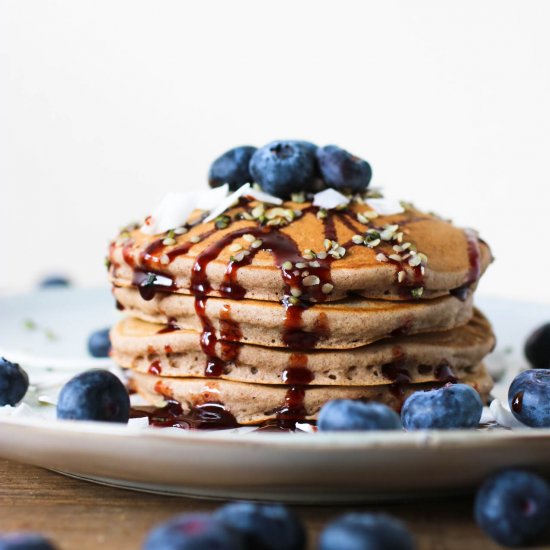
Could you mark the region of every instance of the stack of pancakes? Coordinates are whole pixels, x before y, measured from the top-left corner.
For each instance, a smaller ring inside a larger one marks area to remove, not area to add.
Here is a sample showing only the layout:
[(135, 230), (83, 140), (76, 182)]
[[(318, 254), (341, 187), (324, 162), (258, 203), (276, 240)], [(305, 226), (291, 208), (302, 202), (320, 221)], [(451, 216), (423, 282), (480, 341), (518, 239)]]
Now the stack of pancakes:
[(212, 404), (233, 416), (238, 424), (256, 424), (275, 419), (284, 425), (315, 419), (322, 405), (332, 399), (344, 398), (376, 400), (399, 410), (409, 393), (458, 381), (472, 385), (485, 399), (493, 384), (481, 362), (495, 344), (490, 324), (473, 306), (473, 291), (492, 258), (489, 248), (476, 234), (409, 206), (401, 213), (383, 216), (372, 209), (365, 197), (356, 197), (343, 209), (325, 210), (303, 200), (275, 206), (252, 199), (242, 199), (213, 221), (204, 221), (206, 212), (196, 211), (185, 225), (160, 235), (148, 236), (136, 227), (123, 231), (110, 247), (109, 270), (117, 305), (128, 314), (111, 332), (113, 358), (131, 373), (134, 389), (154, 405), (160, 400), (177, 401), (187, 414)]

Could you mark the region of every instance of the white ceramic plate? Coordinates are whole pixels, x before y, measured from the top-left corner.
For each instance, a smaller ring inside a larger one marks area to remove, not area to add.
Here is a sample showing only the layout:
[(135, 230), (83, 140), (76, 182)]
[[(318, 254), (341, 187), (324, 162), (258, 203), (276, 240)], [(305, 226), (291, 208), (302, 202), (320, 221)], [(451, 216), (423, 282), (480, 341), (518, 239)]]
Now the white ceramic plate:
[[(550, 474), (550, 430), (493, 430), (413, 433), (252, 433), (244, 431), (186, 432), (181, 430), (145, 428), (136, 423), (126, 426), (79, 422), (58, 422), (53, 419), (55, 408), (38, 404), (36, 397), (48, 387), (42, 382), (43, 372), (28, 365), (32, 381), (38, 386), (26, 399), (28, 415), (0, 417), (0, 456), (56, 470), (88, 480), (139, 490), (214, 498), (240, 498), (309, 503), (336, 503), (419, 496), (468, 490), (493, 471), (503, 467), (525, 466)], [(40, 366), (49, 365), (56, 374), (56, 360), (63, 359), (59, 376), (67, 378), (68, 359), (81, 366), (90, 366), (84, 343), (90, 330), (110, 324), (113, 320), (113, 306), (109, 291), (61, 290), (0, 299), (0, 349), (7, 355), (25, 345), (25, 353)], [(550, 307), (507, 301), (480, 299), (479, 304), (495, 325), (500, 344), (489, 362), (493, 372), (507, 370), (497, 393), (504, 394), (509, 378), (523, 365), (522, 344), (526, 336), (537, 324), (550, 319)], [(45, 342), (25, 341), (19, 328), (9, 328), (9, 317), (17, 325), (32, 314), (36, 321), (57, 331), (58, 338), (50, 349)], [(50, 359), (46, 352), (55, 349)]]

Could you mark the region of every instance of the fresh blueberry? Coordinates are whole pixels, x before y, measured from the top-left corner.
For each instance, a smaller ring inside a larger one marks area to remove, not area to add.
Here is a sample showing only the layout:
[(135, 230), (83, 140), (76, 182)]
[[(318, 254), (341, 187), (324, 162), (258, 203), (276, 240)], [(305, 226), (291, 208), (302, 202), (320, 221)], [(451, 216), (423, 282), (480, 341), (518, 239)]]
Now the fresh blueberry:
[(95, 369), (86, 371), (74, 377), (64, 385), (60, 393), (57, 406), (57, 415), (58, 419), (90, 420), (126, 423), (129, 419), (130, 403), (128, 392), (123, 384), (115, 375), (108, 371)]
[(546, 323), (533, 332), (526, 341), (524, 349), (525, 356), (533, 368), (545, 368), (550, 369), (550, 323)]
[(247, 542), (247, 548), (258, 550), (302, 550), (306, 545), (306, 533), (301, 523), (295, 515), (283, 505), (277, 504), (263, 504), (244, 502), (236, 502), (224, 506), (215, 513), (214, 517), (231, 528), (242, 534)]
[(227, 151), (215, 160), (211, 165), (208, 178), (211, 187), (218, 187), (228, 183), (230, 190), (234, 191), (246, 183), (252, 183), (252, 178), (249, 169), (249, 165), (251, 157), (257, 149), (251, 146), (240, 146)]
[(68, 278), (62, 275), (51, 275), (42, 279), (39, 283), (39, 287), (44, 289), (47, 288), (53, 288), (66, 287), (70, 286), (71, 282)]
[(465, 384), (450, 384), (443, 387), (428, 391), (418, 391), (409, 396), (402, 407), (401, 417), (405, 430), (432, 429), (449, 429), (472, 428), (477, 427), (481, 417), (483, 406), (480, 396), (473, 388)]
[(320, 431), (361, 431), (384, 430), (398, 430), (402, 429), (401, 421), (399, 415), (389, 407), (381, 403), (352, 400), (339, 399), (330, 401), (323, 406), (319, 414), (317, 425)]
[(542, 369), (528, 370), (517, 375), (510, 386), (508, 393), (508, 401), (512, 412), (519, 421), (528, 426), (535, 427), (550, 427), (550, 370)]
[(286, 199), (291, 193), (308, 190), (316, 175), (316, 164), (314, 150), (310, 143), (290, 140), (281, 140), (272, 142), (256, 151), (250, 160), (250, 172), (255, 182), (259, 183), (265, 192)]
[(476, 496), (474, 508), (475, 519), (480, 527), (494, 540), (502, 545), (511, 547), (522, 546), (535, 542), (547, 531), (550, 514), (550, 486), (544, 479), (530, 472), (518, 470), (509, 470), (492, 476), (483, 483)]
[(317, 150), (317, 157), (322, 177), (328, 186), (341, 190), (348, 190), (354, 192), (362, 192), (366, 190), (370, 182), (372, 175), (372, 170), (368, 162), (353, 155), (345, 150), (333, 145), (329, 145)]
[(24, 398), (29, 386), (29, 379), (27, 373), (17, 364), (11, 362), (4, 358), (0, 358), (0, 406), (8, 405), (15, 406)]
[(0, 550), (55, 550), (55, 548), (50, 541), (40, 534), (30, 533), (13, 533), (11, 534), (6, 534), (0, 535)]
[(155, 527), (149, 534), (143, 546), (143, 550), (243, 550), (247, 548), (245, 541), (241, 535), (221, 522), (206, 514), (183, 514)]
[(403, 523), (392, 517), (382, 514), (358, 513), (351, 513), (340, 517), (330, 523), (321, 534), (318, 546), (319, 550), (413, 550), (415, 545), (412, 537)]
[(111, 347), (111, 345), (109, 333), (110, 329), (106, 328), (94, 332), (89, 336), (88, 341), (88, 349), (90, 354), (94, 357), (101, 358), (108, 357)]

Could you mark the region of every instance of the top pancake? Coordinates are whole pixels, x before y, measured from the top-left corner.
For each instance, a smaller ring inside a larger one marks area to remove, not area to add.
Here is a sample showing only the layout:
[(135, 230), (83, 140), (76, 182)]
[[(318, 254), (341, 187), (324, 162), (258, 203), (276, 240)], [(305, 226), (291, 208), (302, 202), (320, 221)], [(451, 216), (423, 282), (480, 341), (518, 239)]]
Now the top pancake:
[[(401, 214), (358, 220), (357, 215), (374, 212), (365, 204), (353, 201), (346, 209), (321, 212), (309, 203), (286, 202), (278, 208), (252, 201), (229, 209), (224, 214), (225, 228), (215, 228), (215, 221), (197, 223), (184, 234), (148, 236), (136, 229), (122, 233), (110, 246), (110, 278), (116, 286), (145, 285), (183, 294), (197, 294), (197, 289), (205, 295), (278, 301), (294, 287), (303, 299), (313, 301), (331, 301), (345, 298), (350, 292), (373, 298), (406, 299), (413, 297), (431, 298), (444, 295), (455, 289), (474, 285), (492, 260), (490, 248), (472, 232), (463, 230), (435, 216), (423, 213), (411, 207)], [(392, 225), (393, 240), (382, 240), (373, 248), (352, 242), (353, 235), (365, 235), (368, 229), (379, 231)], [(411, 258), (408, 254), (412, 248), (426, 256), (425, 265), (409, 265)], [(326, 238), (340, 246), (328, 244), (341, 258), (326, 254)], [(253, 218), (263, 207), (264, 213), (260, 219)], [(307, 250), (322, 254), (320, 258), (311, 256)], [(404, 250), (394, 249), (407, 243), (411, 244)], [(239, 255), (244, 249), (250, 252), (247, 256)], [(250, 234), (256, 238), (255, 244), (251, 242)], [(200, 211), (193, 216), (200, 219)]]

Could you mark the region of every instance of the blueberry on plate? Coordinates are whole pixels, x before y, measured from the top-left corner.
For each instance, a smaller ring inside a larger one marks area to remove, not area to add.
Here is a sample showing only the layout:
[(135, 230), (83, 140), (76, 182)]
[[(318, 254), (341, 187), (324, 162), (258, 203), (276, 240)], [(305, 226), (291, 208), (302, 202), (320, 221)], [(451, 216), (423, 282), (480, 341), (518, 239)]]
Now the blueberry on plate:
[(107, 328), (95, 331), (89, 336), (88, 341), (88, 350), (90, 354), (94, 357), (99, 358), (103, 358), (108, 357), (111, 348), (110, 335), (109, 337), (110, 328)]
[(39, 287), (44, 289), (49, 288), (54, 288), (67, 287), (71, 284), (70, 280), (66, 277), (62, 275), (50, 275), (43, 278), (39, 283)]
[(374, 402), (366, 402), (357, 400), (337, 399), (327, 403), (322, 407), (318, 417), (317, 425), (320, 431), (361, 431), (384, 430), (398, 430), (402, 429), (401, 421), (399, 415), (393, 410), (385, 404)]
[(11, 362), (4, 358), (0, 358), (0, 406), (10, 405), (15, 406), (24, 398), (29, 386), (29, 379), (27, 373), (17, 364)]
[(413, 550), (415, 545), (412, 536), (401, 521), (383, 514), (359, 513), (351, 513), (342, 516), (330, 523), (321, 534), (318, 546), (319, 550)]
[(550, 427), (550, 370), (544, 369), (537, 369), (535, 370), (527, 370), (517, 375), (510, 386), (508, 393), (508, 400), (511, 411), (518, 420), (524, 424), (531, 427)]
[(208, 177), (209, 185), (214, 188), (228, 183), (231, 191), (234, 191), (243, 185), (252, 182), (252, 177), (249, 170), (249, 165), (251, 157), (257, 149), (252, 146), (238, 146), (227, 151), (216, 159), (211, 165)]
[(278, 504), (263, 504), (247, 502), (236, 502), (225, 505), (216, 511), (214, 517), (231, 528), (239, 532), (247, 541), (247, 548), (258, 550), (303, 550), (306, 545), (306, 533), (299, 519), (285, 506)]
[(0, 535), (0, 550), (55, 550), (55, 548), (50, 541), (40, 534), (30, 533), (12, 533)]
[(550, 486), (544, 479), (530, 472), (519, 470), (508, 470), (492, 476), (483, 483), (476, 496), (474, 508), (474, 513), (476, 521), (486, 534), (501, 545), (512, 547), (523, 546), (537, 541), (548, 529), (548, 519), (550, 515)]
[(235, 530), (231, 529), (221, 522), (206, 514), (185, 514), (175, 517), (155, 527), (148, 535), (143, 546), (143, 550), (243, 550), (248, 548), (242, 536)]
[(345, 150), (334, 145), (330, 145), (317, 149), (317, 155), (321, 176), (324, 180), (327, 186), (340, 190), (355, 192), (362, 192), (366, 190), (371, 180), (372, 174), (372, 170), (368, 162), (353, 155)]
[(129, 418), (130, 404), (128, 392), (123, 384), (114, 374), (106, 370), (92, 369), (84, 372), (74, 377), (63, 386), (58, 399), (57, 408), (57, 418), (63, 419), (101, 421), (127, 423)]
[(432, 429), (449, 429), (472, 428), (477, 427), (481, 417), (483, 406), (480, 396), (473, 388), (465, 384), (450, 384), (443, 387), (428, 391), (418, 391), (409, 396), (402, 407), (401, 418), (405, 430)]
[(524, 352), (527, 359), (533, 368), (546, 368), (550, 369), (550, 323), (546, 323), (537, 329), (530, 335), (525, 344)]
[(254, 181), (260, 184), (264, 192), (286, 199), (291, 193), (308, 190), (316, 175), (315, 151), (310, 143), (292, 140), (281, 140), (272, 142), (256, 151), (250, 161), (250, 171)]

